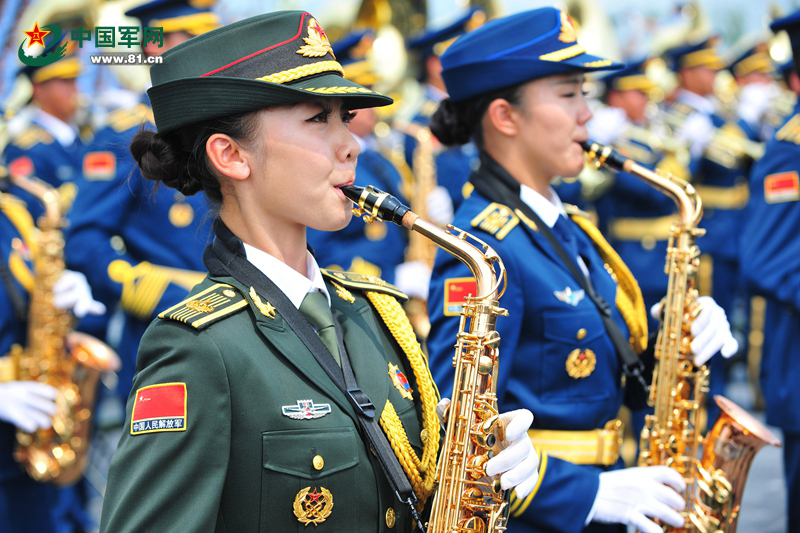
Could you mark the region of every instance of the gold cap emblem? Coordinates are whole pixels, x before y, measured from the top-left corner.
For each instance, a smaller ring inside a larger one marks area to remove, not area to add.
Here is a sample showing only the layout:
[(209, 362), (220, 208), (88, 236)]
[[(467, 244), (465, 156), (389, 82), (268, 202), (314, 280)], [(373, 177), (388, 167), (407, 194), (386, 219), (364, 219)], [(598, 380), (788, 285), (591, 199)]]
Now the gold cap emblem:
[(559, 40), (566, 43), (573, 43), (577, 41), (577, 31), (573, 23), (572, 18), (563, 11), (560, 11), (561, 21), (561, 31), (559, 36)]
[(303, 38), (306, 45), (302, 46), (296, 53), (308, 57), (322, 57), (329, 53), (335, 59), (333, 51), (329, 41), (323, 29), (314, 18), (310, 18), (308, 25), (308, 37)]

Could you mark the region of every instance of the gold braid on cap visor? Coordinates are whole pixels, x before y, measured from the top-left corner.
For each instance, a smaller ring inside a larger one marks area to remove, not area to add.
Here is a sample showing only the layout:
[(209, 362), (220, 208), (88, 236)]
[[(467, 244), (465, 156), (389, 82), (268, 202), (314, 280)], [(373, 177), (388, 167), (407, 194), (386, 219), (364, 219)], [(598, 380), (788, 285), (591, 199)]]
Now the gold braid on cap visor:
[(320, 61), (268, 75), (255, 79), (262, 81), (279, 84), (287, 83), (292, 81), (312, 75), (324, 72), (337, 72), (344, 76), (344, 70), (340, 64), (336, 61), (328, 60), (330, 61)]

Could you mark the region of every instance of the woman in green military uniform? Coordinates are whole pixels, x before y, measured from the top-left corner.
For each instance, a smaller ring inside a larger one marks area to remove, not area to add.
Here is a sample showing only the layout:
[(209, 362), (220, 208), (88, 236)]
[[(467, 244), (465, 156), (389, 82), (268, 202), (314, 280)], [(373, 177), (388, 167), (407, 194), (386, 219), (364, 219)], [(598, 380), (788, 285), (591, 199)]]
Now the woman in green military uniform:
[[(167, 52), (151, 72), (153, 87), (149, 92), (158, 132), (140, 131), (130, 147), (145, 177), (189, 195), (201, 190), (216, 204), (215, 239), (203, 256), (209, 274), (184, 302), (162, 312), (141, 340), (133, 389), (127, 408), (127, 426), (111, 466), (100, 530), (107, 532), (178, 531), (204, 532), (299, 531), (314, 523), (315, 531), (412, 531), (412, 500), (421, 508), (432, 489), (438, 448), (437, 391), (401, 306), (404, 294), (378, 279), (321, 271), (307, 248), (305, 229), (338, 230), (349, 222), (351, 204), (339, 189), (353, 183), (359, 146), (346, 128), (353, 109), (389, 104), (391, 99), (344, 79), (322, 28), (308, 12), (281, 12), (251, 18), (197, 37)], [(499, 476), (504, 487), (527, 495), (537, 482), (537, 458), (525, 434), (533, 416), (524, 410), (503, 415), (508, 424), (501, 452), (486, 464), (487, 475)]]

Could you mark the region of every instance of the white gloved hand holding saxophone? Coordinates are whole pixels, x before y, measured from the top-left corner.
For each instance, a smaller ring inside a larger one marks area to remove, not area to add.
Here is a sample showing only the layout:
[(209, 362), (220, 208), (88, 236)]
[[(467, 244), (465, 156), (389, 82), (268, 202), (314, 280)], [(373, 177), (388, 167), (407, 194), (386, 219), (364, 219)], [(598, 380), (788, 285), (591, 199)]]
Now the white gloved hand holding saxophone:
[[(533, 414), (526, 408), (499, 414), (499, 420), (504, 425), (505, 438), (498, 443), (499, 452), (485, 464), (486, 474), (492, 477), (499, 476), (502, 489), (506, 490), (514, 488), (517, 498), (525, 498), (535, 487), (539, 477), (538, 467), (539, 459), (527, 433), (533, 421)], [(443, 398), (436, 407), (441, 421), (450, 403), (449, 398)]]

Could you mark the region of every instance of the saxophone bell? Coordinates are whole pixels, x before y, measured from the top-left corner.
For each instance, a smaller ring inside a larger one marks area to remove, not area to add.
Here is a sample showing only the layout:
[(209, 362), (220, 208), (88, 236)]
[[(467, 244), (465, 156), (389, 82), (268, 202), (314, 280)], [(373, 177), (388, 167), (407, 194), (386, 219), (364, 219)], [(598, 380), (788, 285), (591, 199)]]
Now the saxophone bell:
[(685, 526), (680, 528), (664, 525), (664, 531), (670, 533), (735, 533), (743, 491), (748, 471), (756, 453), (764, 445), (781, 446), (779, 439), (749, 413), (721, 395), (714, 398), (722, 413), (705, 437), (701, 437), (698, 413), (708, 391), (708, 367), (695, 365), (691, 348), (691, 322), (696, 317), (698, 293), (694, 286), (700, 253), (695, 241), (706, 231), (697, 227), (702, 217), (702, 201), (692, 185), (673, 176), (652, 171), (610, 148), (594, 143), (582, 143), (592, 162), (632, 174), (671, 197), (678, 209), (678, 217), (671, 230), (665, 270), (668, 275), (668, 284), (655, 351), (656, 364), (648, 404), (654, 407), (654, 414), (646, 416), (641, 438), (639, 462), (640, 466), (667, 465), (682, 474), (687, 487), (683, 495), (686, 501)]

